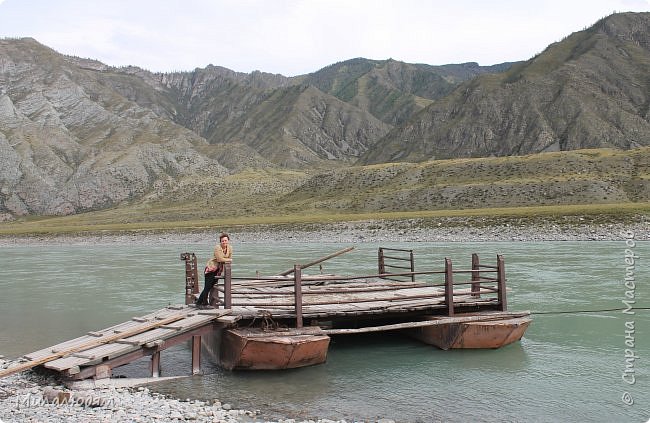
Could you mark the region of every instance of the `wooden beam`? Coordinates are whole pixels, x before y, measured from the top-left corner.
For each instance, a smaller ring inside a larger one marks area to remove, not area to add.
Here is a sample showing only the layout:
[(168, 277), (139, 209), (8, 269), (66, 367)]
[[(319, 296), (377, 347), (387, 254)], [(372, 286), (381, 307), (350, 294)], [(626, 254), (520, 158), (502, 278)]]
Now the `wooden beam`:
[[(226, 324), (215, 320), (191, 331), (179, 334), (165, 340), (160, 346), (154, 341), (145, 345), (146, 348), (140, 348), (125, 354), (101, 362), (102, 365), (106, 365), (115, 368), (132, 362), (143, 357), (152, 355), (155, 351), (161, 351), (188, 341), (194, 336), (199, 335), (204, 335), (213, 331), (219, 327), (222, 327)], [(65, 371), (64, 375), (72, 379), (79, 380), (95, 376), (95, 369), (97, 365), (92, 365), (81, 369), (76, 366)]]
[(445, 302), (447, 309), (448, 316), (454, 316), (453, 288), (453, 276), (452, 263), (449, 258), (445, 258)]
[[(301, 268), (304, 269), (314, 265), (335, 257), (353, 250), (356, 247), (347, 247), (347, 248), (340, 250), (336, 252), (320, 258), (307, 264), (301, 265)], [(294, 272), (293, 268), (278, 274), (281, 276), (286, 276)]]
[(497, 255), (497, 275), (498, 297), (498, 301), (500, 305), (500, 311), (507, 311), (507, 304), (506, 283), (505, 268), (504, 259), (502, 255)]
[(472, 296), (480, 297), (480, 275), (479, 271), (480, 267), (480, 263), (478, 254), (474, 253), (473, 252), (471, 261), (472, 263), (472, 274), (471, 278), (472, 282), (471, 288)]
[(224, 300), (223, 304), (225, 309), (232, 309), (232, 274), (231, 263), (224, 263)]
[(477, 322), (501, 320), (520, 317), (525, 317), (530, 315), (530, 311), (521, 311), (523, 312), (499, 313), (501, 312), (489, 313), (482, 313), (481, 315), (463, 316), (448, 317), (442, 316), (438, 319), (432, 320), (384, 325), (380, 326), (372, 326), (363, 328), (345, 329), (322, 329), (323, 333), (329, 335), (340, 335), (387, 331), (440, 325), (456, 323)]

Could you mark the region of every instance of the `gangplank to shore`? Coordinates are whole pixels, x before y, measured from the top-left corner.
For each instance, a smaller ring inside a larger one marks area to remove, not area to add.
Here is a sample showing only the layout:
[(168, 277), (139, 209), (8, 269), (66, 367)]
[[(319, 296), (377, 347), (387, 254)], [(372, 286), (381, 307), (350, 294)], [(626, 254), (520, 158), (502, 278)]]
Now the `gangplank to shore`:
[(480, 264), (478, 255), (472, 254), (471, 265), (464, 269), (456, 269), (448, 257), (440, 270), (416, 271), (413, 250), (378, 248), (378, 272), (374, 275), (346, 276), (319, 273), (311, 276), (304, 269), (353, 249), (348, 248), (304, 265), (297, 265), (279, 275), (247, 277), (234, 275), (229, 263), (211, 293), (211, 309), (197, 309), (194, 305), (199, 289), (197, 259), (195, 253), (182, 253), (181, 258), (185, 263), (185, 304), (169, 306), (150, 314), (26, 355), (6, 369), (0, 371), (0, 377), (36, 366), (58, 372), (65, 379), (74, 380), (111, 377), (113, 369), (145, 356), (151, 356), (151, 376), (159, 376), (161, 351), (190, 340), (192, 352), (192, 373), (200, 372), (201, 348), (226, 369), (283, 369), (318, 364), (326, 360), (330, 337), (380, 331), (399, 331), (441, 349), (468, 348), (496, 348), (519, 341), (531, 321), (529, 312), (508, 312), (504, 258), (498, 254), (495, 265)]

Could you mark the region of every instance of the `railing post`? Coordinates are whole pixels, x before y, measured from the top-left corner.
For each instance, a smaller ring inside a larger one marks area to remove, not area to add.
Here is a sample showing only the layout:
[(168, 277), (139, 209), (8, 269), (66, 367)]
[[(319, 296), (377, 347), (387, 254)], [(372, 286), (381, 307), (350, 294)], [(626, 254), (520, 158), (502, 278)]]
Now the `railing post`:
[(199, 293), (198, 279), (197, 264), (197, 259), (195, 253), (181, 253), (180, 259), (185, 261), (185, 305), (192, 304), (195, 302), (194, 295)]
[(302, 301), (301, 278), (301, 265), (297, 264), (294, 267), (294, 289), (296, 321), (296, 328), (303, 328), (302, 307)]
[(220, 303), (219, 281), (222, 277), (218, 275), (215, 275), (215, 283), (212, 288), (209, 295), (210, 300), (209, 301), (210, 305), (214, 306), (218, 308)]
[(415, 276), (413, 273), (415, 272), (414, 257), (413, 251), (411, 249), (410, 254), (410, 263), (411, 273), (411, 278), (412, 282), (415, 282)]
[(224, 263), (224, 309), (232, 309), (232, 292), (231, 267), (231, 263)]
[(471, 295), (475, 297), (480, 297), (480, 277), (479, 266), (480, 266), (478, 254), (474, 253), (472, 255), (472, 274), (471, 279), (473, 283), (471, 285)]
[(385, 268), (384, 255), (383, 248), (380, 247), (378, 250), (378, 274), (384, 274), (385, 272)]
[(497, 274), (498, 296), (499, 307), (500, 311), (506, 311), (507, 309), (506, 281), (504, 259), (502, 255), (497, 255)]
[(447, 306), (447, 313), (449, 317), (454, 315), (453, 290), (453, 278), (452, 263), (449, 258), (445, 258), (445, 302)]

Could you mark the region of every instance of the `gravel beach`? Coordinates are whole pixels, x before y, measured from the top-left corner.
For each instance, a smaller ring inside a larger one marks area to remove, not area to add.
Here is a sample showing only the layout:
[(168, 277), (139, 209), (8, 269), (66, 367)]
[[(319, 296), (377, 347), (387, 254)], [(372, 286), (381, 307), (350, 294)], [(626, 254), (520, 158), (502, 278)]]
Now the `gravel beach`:
[(239, 227), (216, 227), (212, 229), (177, 231), (153, 231), (143, 230), (124, 233), (91, 233), (54, 235), (42, 234), (27, 236), (0, 236), (0, 247), (23, 245), (94, 245), (107, 244), (142, 245), (163, 243), (178, 244), (212, 243), (221, 231), (229, 232), (232, 240), (238, 243), (308, 242), (338, 242), (343, 243), (366, 242), (472, 242), (523, 241), (612, 241), (626, 238), (621, 234), (633, 233), (635, 239), (641, 241), (650, 240), (650, 219), (644, 215), (640, 215), (626, 222), (610, 221), (595, 222), (589, 218), (573, 216), (562, 221), (546, 219), (511, 219), (502, 223), (480, 218), (465, 219), (456, 217), (433, 219), (408, 219), (389, 221), (365, 221), (292, 225), (274, 225)]
[(55, 380), (29, 371), (0, 379), (0, 422), (90, 422), (120, 422), (124, 421), (137, 422), (172, 421), (230, 422), (255, 421), (253, 412), (229, 409), (228, 405), (223, 405), (218, 401), (212, 404), (199, 401), (181, 401), (150, 392), (147, 387), (131, 388), (120, 388), (110, 387), (87, 390), (69, 390)]
[[(0, 247), (40, 245), (90, 245), (113, 244), (127, 245), (212, 243), (219, 232), (228, 231), (236, 243), (313, 242), (396, 242), (559, 241), (611, 241), (622, 240), (631, 233), (636, 241), (650, 240), (650, 223), (645, 216), (640, 216), (631, 222), (591, 222), (579, 216), (562, 223), (540, 220), (531, 225), (530, 220), (497, 224), (473, 220), (469, 225), (458, 218), (452, 218), (424, 221), (416, 219), (393, 221), (371, 221), (291, 226), (226, 227), (201, 230), (166, 232), (141, 231), (125, 233), (95, 233), (64, 235), (0, 236)], [(264, 422), (255, 411), (235, 410), (215, 398), (211, 403), (200, 401), (182, 401), (154, 393), (145, 387), (105, 387), (82, 391), (69, 390), (55, 380), (30, 371), (0, 379), (0, 422), (84, 422), (88, 421), (109, 422), (197, 421), (202, 422)], [(54, 399), (62, 396), (74, 399), (66, 404), (57, 404)], [(293, 419), (279, 420), (279, 422), (294, 423)], [(333, 422), (330, 420), (317, 420), (321, 423)], [(392, 420), (380, 420), (381, 423), (390, 423)], [(0, 359), (0, 368), (5, 362)]]
[[(183, 421), (225, 423), (242, 422), (267, 422), (257, 416), (259, 412), (233, 409), (228, 403), (222, 404), (217, 398), (211, 402), (168, 398), (161, 394), (152, 392), (145, 386), (127, 388), (114, 386), (80, 390), (69, 389), (59, 383), (54, 379), (31, 371), (27, 371), (0, 379), (0, 422), (66, 423), (71, 422), (177, 422)], [(315, 421), (311, 420), (304, 422), (329, 423), (336, 422), (324, 419)], [(297, 423), (294, 419), (277, 420), (278, 423)], [(0, 368), (7, 362), (0, 360)], [(382, 422), (389, 423), (390, 419)]]

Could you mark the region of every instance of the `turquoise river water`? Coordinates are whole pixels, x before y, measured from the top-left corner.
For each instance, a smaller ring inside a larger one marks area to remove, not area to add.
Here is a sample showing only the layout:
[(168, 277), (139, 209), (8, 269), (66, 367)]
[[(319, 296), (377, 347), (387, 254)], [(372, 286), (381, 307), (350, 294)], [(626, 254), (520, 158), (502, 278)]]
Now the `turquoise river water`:
[[(371, 421), (386, 417), (399, 422), (467, 421), (554, 422), (646, 422), (650, 417), (650, 300), (649, 277), (650, 243), (631, 239), (607, 242), (381, 243), (355, 243), (355, 250), (324, 263), (324, 271), (341, 274), (374, 274), (378, 246), (415, 249), (416, 270), (441, 270), (446, 256), (452, 259), (455, 267), (469, 267), (471, 253), (478, 252), (482, 262), (493, 264), (496, 254), (505, 255), (509, 310), (532, 310), (534, 320), (521, 341), (497, 350), (440, 350), (392, 333), (333, 338), (326, 364), (288, 371), (226, 372), (203, 360), (203, 374), (151, 385), (151, 389), (181, 398), (218, 399), (240, 408), (260, 410), (266, 419), (286, 416), (300, 419), (319, 418)], [(211, 243), (186, 245), (15, 246), (0, 249), (0, 354), (11, 358), (146, 314), (164, 306), (183, 302), (184, 266), (178, 255), (185, 251), (197, 252), (201, 263), (211, 253)], [(334, 243), (236, 243), (233, 275), (275, 274), (351, 245)], [(162, 376), (189, 374), (189, 347), (182, 345), (162, 352)], [(145, 359), (116, 370), (116, 374), (146, 376), (148, 363)]]

